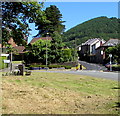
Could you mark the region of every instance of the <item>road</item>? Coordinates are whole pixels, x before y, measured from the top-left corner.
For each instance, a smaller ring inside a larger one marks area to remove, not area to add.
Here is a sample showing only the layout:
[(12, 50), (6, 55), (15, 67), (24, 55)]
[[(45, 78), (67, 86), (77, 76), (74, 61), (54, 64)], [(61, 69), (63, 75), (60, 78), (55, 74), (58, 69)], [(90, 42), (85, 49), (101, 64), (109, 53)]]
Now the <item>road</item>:
[(65, 73), (72, 74), (83, 75), (95, 77), (99, 78), (103, 78), (113, 80), (119, 81), (118, 80), (120, 81), (120, 79), (118, 79), (118, 78), (120, 74), (120, 73), (114, 72), (107, 72), (93, 71), (89, 70), (77, 71), (48, 71), (50, 70), (46, 71), (39, 71), (41, 70), (37, 71), (39, 70), (35, 70), (31, 72), (45, 72), (58, 73)]
[(78, 61), (79, 63), (85, 67), (86, 67), (86, 70), (106, 70), (108, 69), (104, 66), (98, 64), (90, 63), (83, 61)]
[[(46, 70), (48, 71), (47, 72), (62, 73), (75, 74), (80, 75), (93, 76), (91, 77), (103, 78), (113, 80), (119, 81), (118, 80), (120, 81), (120, 79), (117, 78), (120, 76), (120, 73), (114, 72), (105, 72), (99, 71), (104, 68), (104, 67), (94, 64), (89, 63), (82, 61), (79, 62), (84, 64), (84, 66), (87, 65), (87, 70), (82, 70), (74, 71), (76, 70), (72, 71), (71, 70), (67, 71), (62, 71), (59, 70), (57, 71), (58, 70), (54, 71)], [(9, 71), (9, 68), (5, 68), (7, 69), (0, 70), (0, 72), (5, 72)], [(46, 72), (46, 71), (36, 70), (32, 70), (32, 72), (38, 71), (41, 72)]]

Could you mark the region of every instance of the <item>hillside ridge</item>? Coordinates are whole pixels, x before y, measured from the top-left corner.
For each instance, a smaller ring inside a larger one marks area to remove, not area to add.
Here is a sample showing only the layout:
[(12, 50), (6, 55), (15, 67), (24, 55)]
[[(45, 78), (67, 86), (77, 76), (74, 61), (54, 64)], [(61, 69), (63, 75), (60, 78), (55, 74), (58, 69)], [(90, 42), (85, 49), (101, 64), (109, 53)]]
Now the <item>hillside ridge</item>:
[(109, 40), (111, 38), (118, 38), (118, 29), (119, 19), (118, 19), (115, 17), (107, 18), (109, 17), (102, 16), (100, 17), (94, 18), (77, 25), (68, 30), (69, 31), (64, 32), (63, 37), (63, 42), (65, 42), (67, 46), (72, 47), (76, 43), (78, 45), (88, 40), (88, 39), (95, 38), (100, 38), (105, 40)]

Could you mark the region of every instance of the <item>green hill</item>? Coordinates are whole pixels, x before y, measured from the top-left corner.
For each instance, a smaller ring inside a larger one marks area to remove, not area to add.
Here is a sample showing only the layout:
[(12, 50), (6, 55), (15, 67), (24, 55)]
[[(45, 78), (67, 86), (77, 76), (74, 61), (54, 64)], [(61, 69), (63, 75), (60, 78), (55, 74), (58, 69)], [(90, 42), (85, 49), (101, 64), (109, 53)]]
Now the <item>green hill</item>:
[(67, 31), (63, 34), (63, 42), (65, 42), (67, 46), (71, 47), (72, 45), (72, 48), (75, 44), (75, 41), (77, 45), (79, 45), (87, 40), (91, 38), (104, 38), (102, 39), (107, 40), (111, 38), (118, 38), (118, 22), (119, 24), (118, 20), (120, 20), (114, 17), (110, 18), (104, 17), (97, 17), (99, 18), (95, 18), (85, 22), (74, 27)]

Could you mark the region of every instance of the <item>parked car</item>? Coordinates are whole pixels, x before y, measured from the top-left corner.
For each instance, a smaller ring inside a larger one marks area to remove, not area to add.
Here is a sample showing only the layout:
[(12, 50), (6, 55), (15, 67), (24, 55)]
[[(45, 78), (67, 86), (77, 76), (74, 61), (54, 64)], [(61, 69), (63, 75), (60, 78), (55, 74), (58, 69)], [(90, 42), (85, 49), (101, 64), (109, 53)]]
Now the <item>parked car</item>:
[(110, 68), (110, 66), (113, 66), (118, 64), (114, 62), (113, 61), (110, 65), (110, 62), (106, 64), (105, 65), (106, 68)]

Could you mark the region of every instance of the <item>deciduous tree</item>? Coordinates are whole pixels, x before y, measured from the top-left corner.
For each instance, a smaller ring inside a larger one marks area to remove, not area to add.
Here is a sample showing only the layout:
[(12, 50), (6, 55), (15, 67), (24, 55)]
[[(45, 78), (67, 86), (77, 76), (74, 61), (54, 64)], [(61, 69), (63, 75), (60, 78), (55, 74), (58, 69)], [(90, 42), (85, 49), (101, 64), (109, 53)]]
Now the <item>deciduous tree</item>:
[(19, 44), (23, 44), (23, 45), (25, 44), (24, 39), (25, 37), (26, 39), (29, 35), (30, 28), (29, 27), (28, 22), (31, 23), (35, 23), (38, 18), (40, 23), (41, 20), (41, 22), (45, 20), (44, 14), (41, 9), (43, 4), (44, 3), (30, 2), (2, 2), (2, 34), (3, 44), (9, 40), (9, 37), (13, 37), (14, 41), (19, 45)]

